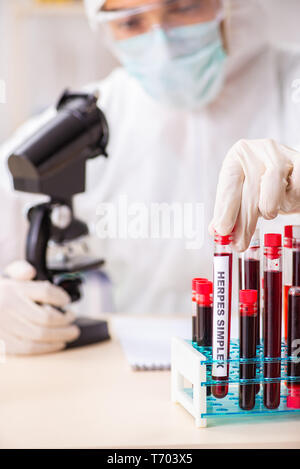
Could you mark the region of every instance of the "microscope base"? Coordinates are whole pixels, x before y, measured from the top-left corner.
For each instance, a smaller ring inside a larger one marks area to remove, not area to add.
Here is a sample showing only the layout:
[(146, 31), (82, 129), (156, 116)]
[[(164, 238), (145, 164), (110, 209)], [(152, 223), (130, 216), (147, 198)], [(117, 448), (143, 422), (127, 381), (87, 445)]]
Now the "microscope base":
[(72, 342), (67, 344), (66, 349), (75, 348), (98, 343), (110, 339), (107, 322), (102, 320), (96, 320), (91, 318), (85, 317), (80, 317), (76, 319), (75, 324), (79, 327), (81, 332), (80, 336), (76, 340)]

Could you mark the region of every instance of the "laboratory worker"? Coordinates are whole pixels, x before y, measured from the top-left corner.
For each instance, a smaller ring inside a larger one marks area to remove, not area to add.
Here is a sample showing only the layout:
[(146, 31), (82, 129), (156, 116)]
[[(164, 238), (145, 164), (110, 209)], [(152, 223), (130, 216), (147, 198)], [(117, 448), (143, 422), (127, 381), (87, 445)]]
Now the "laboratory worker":
[[(106, 258), (106, 271), (111, 280), (116, 308), (120, 312), (161, 314), (190, 313), (190, 287), (192, 276), (212, 276), (212, 234), (214, 230), (224, 236), (234, 231), (234, 248), (238, 251), (246, 249), (258, 221), (264, 219), (271, 230), (273, 218), (285, 213), (280, 225), (299, 221), (300, 201), (300, 144), (300, 53), (295, 50), (279, 50), (268, 43), (268, 15), (264, 10), (264, 0), (85, 0), (85, 6), (92, 29), (100, 28), (101, 40), (105, 40), (121, 64), (103, 81), (90, 84), (85, 89), (99, 92), (99, 105), (106, 115), (110, 130), (109, 159), (97, 158), (88, 163), (86, 193), (76, 196), (75, 207), (78, 215), (87, 221), (96, 238), (98, 252)], [(23, 213), (24, 205), (37, 199), (13, 192), (8, 177), (1, 189), (1, 256), (3, 277), (0, 282), (0, 338), (6, 342), (7, 352), (19, 354), (36, 354), (59, 350), (79, 334), (72, 322), (72, 312), (62, 315), (57, 312), (56, 306), (67, 307), (68, 299), (65, 292), (47, 283), (34, 281), (34, 268), (20, 260), (24, 255), (24, 240), (26, 229)], [(12, 150), (56, 112), (51, 108), (43, 115), (27, 123), (2, 148), (2, 174), (6, 171), (6, 160)], [(170, 223), (179, 225), (173, 232), (162, 225), (171, 207), (175, 214)], [(163, 215), (161, 220), (156, 216), (158, 207)]]

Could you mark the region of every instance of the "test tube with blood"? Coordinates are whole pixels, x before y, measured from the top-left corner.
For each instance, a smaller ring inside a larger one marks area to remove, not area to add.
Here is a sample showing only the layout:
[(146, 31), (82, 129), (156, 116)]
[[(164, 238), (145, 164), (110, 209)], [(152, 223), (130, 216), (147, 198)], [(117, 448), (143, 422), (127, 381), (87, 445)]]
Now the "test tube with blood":
[(289, 289), (293, 286), (300, 286), (300, 225), (289, 225), (284, 227), (284, 256), (283, 261), (284, 265), (283, 274), (283, 285), (284, 283), (283, 291), (284, 299), (283, 303), (284, 319), (284, 334), (285, 340), (287, 340), (288, 328), (288, 297)]
[[(212, 296), (213, 290), (213, 286), (212, 282), (206, 281), (208, 282), (198, 282), (196, 286), (197, 312), (197, 345), (201, 347), (212, 347), (212, 336), (213, 314), (213, 309), (212, 305), (213, 301)], [(207, 388), (207, 395), (211, 395), (211, 388), (209, 385)]]
[[(264, 377), (269, 379), (280, 378), (281, 374), (281, 364), (280, 360), (281, 354), (282, 311), (282, 265), (281, 248), (282, 238), (280, 234), (265, 234), (264, 265), (264, 357), (270, 360), (264, 363)], [(279, 407), (280, 403), (280, 381), (264, 382), (264, 404), (267, 409), (275, 409)]]
[(207, 282), (207, 279), (203, 278), (194, 278), (192, 281), (192, 340), (193, 342), (197, 342), (197, 309), (196, 292), (196, 288), (197, 282)]
[[(240, 363), (240, 379), (247, 380), (254, 380), (256, 376), (256, 365), (255, 361), (256, 355), (256, 346), (257, 310), (257, 290), (240, 290), (240, 359), (245, 360), (254, 360), (249, 363), (246, 361)], [(255, 407), (256, 383), (241, 383), (239, 387), (239, 406), (244, 410), (251, 410)]]
[(292, 286), (293, 276), (292, 256), (293, 256), (292, 250), (293, 240), (293, 226), (289, 225), (284, 227), (284, 239), (283, 262), (283, 311), (284, 333), (284, 337), (287, 341), (288, 325), (288, 296), (289, 290)]
[[(288, 320), (287, 343), (287, 349), (289, 360), (287, 370), (287, 376), (292, 379), (287, 382), (288, 391), (287, 404), (287, 408), (300, 409), (300, 361), (299, 357), (300, 349), (300, 287), (291, 287), (289, 291), (288, 300)], [(298, 377), (298, 380), (293, 379)]]
[[(256, 335), (256, 344), (259, 345), (260, 343), (260, 325), (261, 321), (260, 308), (260, 261), (260, 256), (261, 252), (260, 247), (260, 232), (257, 228), (251, 240), (249, 248), (239, 256), (239, 290), (257, 290), (257, 304)], [(256, 385), (256, 393), (260, 392), (260, 385), (258, 382)]]
[(257, 290), (257, 318), (256, 325), (257, 329), (256, 334), (256, 342), (258, 346), (260, 342), (260, 233), (258, 228), (254, 234), (251, 240), (249, 248), (243, 253), (239, 257), (239, 280), (240, 290)]
[(232, 240), (232, 236), (221, 236), (215, 233), (214, 273), (213, 330), (213, 357), (212, 378), (221, 382), (212, 386), (212, 393), (217, 398), (224, 398), (228, 392), (228, 383), (221, 384), (222, 381), (228, 381), (229, 375), (229, 368), (230, 336), (231, 314), (232, 280), (232, 249), (231, 244)]

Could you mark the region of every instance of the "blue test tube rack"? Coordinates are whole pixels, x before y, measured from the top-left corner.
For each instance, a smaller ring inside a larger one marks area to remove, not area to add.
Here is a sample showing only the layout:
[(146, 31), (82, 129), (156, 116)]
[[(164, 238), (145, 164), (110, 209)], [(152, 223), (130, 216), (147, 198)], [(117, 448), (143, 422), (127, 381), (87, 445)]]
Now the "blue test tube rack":
[[(259, 346), (257, 350), (257, 358), (253, 360), (239, 360), (239, 340), (230, 340), (229, 377), (227, 381), (214, 381), (211, 374), (212, 366), (217, 361), (212, 359), (212, 347), (199, 347), (195, 342), (178, 338), (173, 338), (172, 343), (171, 376), (172, 401), (182, 405), (195, 419), (196, 427), (206, 427), (210, 419), (223, 418), (227, 416), (238, 417), (253, 415), (266, 415), (300, 413), (300, 407), (296, 409), (287, 407), (288, 388), (286, 383), (300, 383), (300, 377), (292, 378), (287, 376), (287, 364), (294, 359), (287, 356), (287, 346), (283, 343), (281, 357), (277, 359), (266, 359), (263, 354), (263, 347)], [(260, 390), (256, 397), (255, 407), (249, 411), (244, 410), (239, 407), (239, 384), (250, 384), (260, 383)], [(263, 383), (281, 382), (281, 396), (280, 405), (277, 409), (271, 410), (265, 407), (263, 401)], [(252, 363), (255, 361), (257, 369), (255, 380), (241, 380), (239, 376), (240, 363)], [(281, 378), (264, 378), (263, 369), (266, 362), (276, 362), (281, 361)], [(207, 396), (207, 387), (225, 383), (229, 384), (229, 391), (226, 397), (222, 399), (217, 399), (213, 395)]]

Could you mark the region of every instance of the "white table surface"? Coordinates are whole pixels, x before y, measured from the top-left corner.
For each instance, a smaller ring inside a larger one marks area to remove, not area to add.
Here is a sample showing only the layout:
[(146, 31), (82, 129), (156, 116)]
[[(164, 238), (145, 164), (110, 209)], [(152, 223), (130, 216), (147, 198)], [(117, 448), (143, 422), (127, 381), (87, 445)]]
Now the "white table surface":
[(114, 339), (102, 344), (45, 356), (33, 357), (8, 357), (5, 364), (0, 364), (0, 448), (158, 448), (300, 448), (300, 416), (276, 416), (265, 418), (257, 418), (249, 417), (238, 420), (231, 418), (212, 420), (208, 428), (197, 429), (191, 416), (181, 407), (170, 402), (170, 371), (136, 372), (131, 370), (123, 354), (120, 344)]

